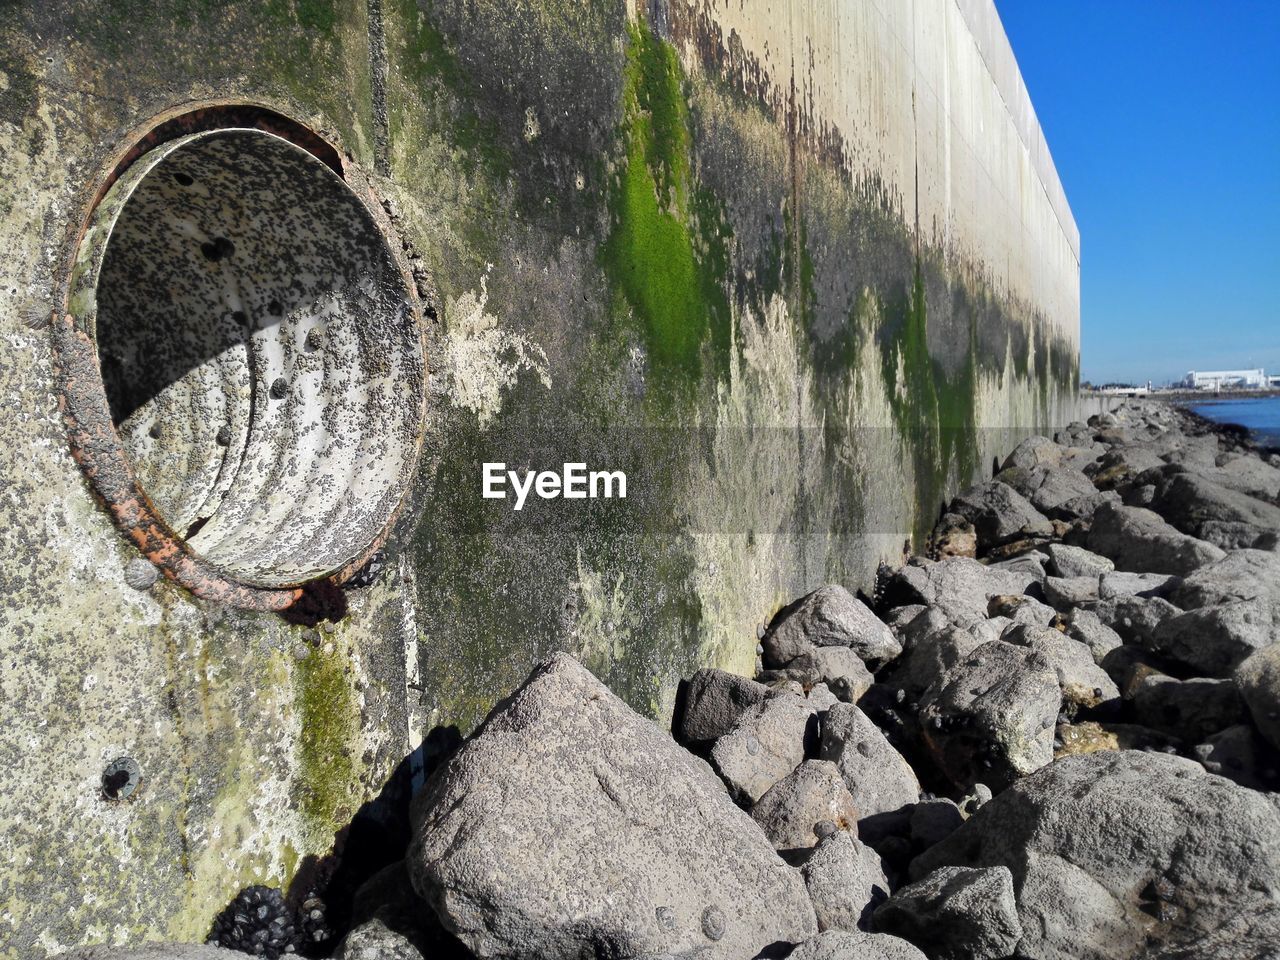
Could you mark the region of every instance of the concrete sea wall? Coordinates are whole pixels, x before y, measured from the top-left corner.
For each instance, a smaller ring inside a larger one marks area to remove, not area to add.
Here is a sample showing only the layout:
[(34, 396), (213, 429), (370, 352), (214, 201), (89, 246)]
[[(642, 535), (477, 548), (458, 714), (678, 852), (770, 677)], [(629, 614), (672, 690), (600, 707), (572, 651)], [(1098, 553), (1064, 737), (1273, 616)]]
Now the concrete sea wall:
[[(0, 487), (0, 957), (38, 957), (76, 943), (202, 938), (213, 912), (248, 882), (285, 884), (319, 857), (432, 727), (472, 727), (535, 660), (558, 648), (574, 653), (631, 703), (659, 717), (669, 712), (676, 678), (704, 664), (751, 670), (758, 627), (788, 600), (829, 580), (867, 588), (877, 566), (926, 533), (947, 493), (985, 471), (1016, 436), (1070, 420), (1077, 410), (1079, 236), (991, 0), (586, 3), (575, 0), (276, 0), (261, 2), (15, 0), (0, 19), (0, 397)], [(139, 550), (119, 533), (72, 453), (55, 355), (69, 275), (85, 225), (123, 158), (162, 121), (232, 104), (287, 118), (327, 142), (413, 280), (427, 369), (421, 448), (373, 583), (344, 590), (341, 617), (284, 617), (194, 595), (168, 580), (137, 590)], [(522, 510), (480, 496), (482, 462), (528, 470), (575, 461), (628, 474), (627, 500), (532, 501)], [(125, 802), (103, 799), (103, 768), (123, 755), (137, 761), (142, 781)]]

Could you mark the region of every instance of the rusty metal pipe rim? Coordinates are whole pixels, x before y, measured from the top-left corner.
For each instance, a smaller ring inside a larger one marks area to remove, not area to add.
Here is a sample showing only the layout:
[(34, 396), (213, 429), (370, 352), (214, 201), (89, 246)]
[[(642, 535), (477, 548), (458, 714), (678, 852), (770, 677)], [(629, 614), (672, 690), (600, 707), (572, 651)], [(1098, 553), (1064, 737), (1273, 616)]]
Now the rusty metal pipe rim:
[(99, 194), (68, 273), (65, 308), (53, 323), (60, 392), (73, 455), (122, 532), (166, 575), (200, 596), (254, 609), (283, 610), (296, 602), (307, 582), (347, 579), (382, 545), (414, 473), (425, 414), (425, 360), (419, 312), (404, 269), (373, 206), (335, 172), (333, 161), (263, 129), (215, 127), (165, 140), (110, 174), (111, 185)]

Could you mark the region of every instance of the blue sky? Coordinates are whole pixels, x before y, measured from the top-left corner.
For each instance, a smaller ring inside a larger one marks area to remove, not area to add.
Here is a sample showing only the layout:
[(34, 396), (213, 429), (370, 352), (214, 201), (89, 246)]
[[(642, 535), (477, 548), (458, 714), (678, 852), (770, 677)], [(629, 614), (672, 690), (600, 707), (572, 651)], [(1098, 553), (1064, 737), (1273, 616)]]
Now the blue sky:
[(1280, 3), (1275, 0), (995, 0), (1082, 234), (1081, 296), (1082, 379), (1164, 382), (1189, 370), (1262, 366), (1280, 375)]

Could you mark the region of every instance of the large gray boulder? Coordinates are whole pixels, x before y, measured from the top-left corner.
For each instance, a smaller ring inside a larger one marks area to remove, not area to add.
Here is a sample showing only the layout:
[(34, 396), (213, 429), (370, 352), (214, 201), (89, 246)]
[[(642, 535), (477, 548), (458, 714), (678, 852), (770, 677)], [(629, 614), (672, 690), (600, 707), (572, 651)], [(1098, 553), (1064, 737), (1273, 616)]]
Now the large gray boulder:
[(801, 871), (816, 914), (819, 930), (838, 929), (851, 931), (865, 928), (875, 907), (889, 896), (890, 887), (879, 857), (874, 850), (850, 834), (840, 831), (824, 838), (802, 866)]
[(1054, 724), (1061, 709), (1062, 695), (1057, 672), (1044, 653), (1002, 641), (992, 641), (977, 648), (927, 690), (921, 700), (920, 720), (925, 743), (947, 777), (963, 788), (981, 782), (998, 789), (1052, 761)]
[(1099, 599), (1109, 599), (1122, 596), (1162, 596), (1178, 583), (1178, 577), (1169, 574), (1147, 573), (1138, 573), (1123, 571), (1115, 571), (1101, 574), (1098, 581)]
[(1048, 556), (1050, 573), (1054, 576), (1063, 578), (1090, 577), (1095, 579), (1116, 569), (1114, 562), (1108, 558), (1078, 546), (1059, 543), (1049, 543), (1044, 549)]
[(1094, 497), (1098, 492), (1091, 480), (1078, 469), (1070, 467), (1060, 467), (1052, 468), (1040, 467), (1027, 471), (1005, 470), (994, 479), (1007, 483), (1028, 499), (1035, 509), (1050, 517), (1057, 515), (1063, 506), (1084, 497)]
[(1016, 469), (1033, 470), (1039, 467), (1055, 467), (1060, 466), (1066, 449), (1046, 436), (1034, 435), (1023, 439), (1006, 457), (1001, 466), (1001, 470)]
[(826, 646), (812, 648), (788, 662), (786, 666), (770, 673), (796, 680), (806, 687), (824, 683), (837, 698), (846, 702), (857, 702), (874, 682), (874, 677), (857, 652), (849, 647), (839, 646)]
[(1262, 735), (1273, 747), (1280, 749), (1280, 645), (1272, 645), (1252, 655), (1240, 665), (1235, 674), (1237, 686), (1255, 724)]
[(925, 636), (913, 643), (908, 653), (893, 666), (892, 681), (915, 698), (979, 646), (999, 636), (991, 636), (985, 626), (990, 621), (975, 621), (968, 626), (948, 626)]
[(1046, 603), (1061, 612), (1101, 599), (1099, 577), (1081, 577), (1063, 578), (1050, 576), (1046, 578), (1042, 586), (1043, 593)]
[(926, 960), (925, 955), (907, 941), (887, 934), (868, 933), (839, 930), (829, 930), (798, 946), (789, 956), (789, 960)]
[(1036, 509), (1024, 496), (1008, 485), (997, 479), (969, 487), (951, 501), (949, 512), (963, 516), (973, 524), (981, 546), (986, 547), (1001, 544), (1019, 537), (1034, 536), (1050, 536), (1054, 533), (1051, 521)]
[(1255, 598), (1191, 610), (1163, 621), (1156, 627), (1149, 646), (1152, 651), (1209, 676), (1228, 676), (1242, 662), (1258, 650), (1280, 641), (1280, 623), (1275, 622), (1272, 604)]
[(1178, 615), (1181, 611), (1167, 600), (1159, 597), (1145, 597), (1129, 595), (1122, 595), (1088, 604), (1085, 609), (1095, 614), (1102, 623), (1117, 633), (1124, 642), (1149, 646), (1162, 623)]
[(1014, 894), (1012, 874), (1006, 866), (977, 868), (951, 866), (943, 867), (899, 890), (875, 911), (874, 922), (876, 930), (900, 936), (921, 948), (931, 960), (1002, 960), (1012, 955), (1023, 935)]
[(1280, 753), (1263, 739), (1252, 724), (1239, 724), (1227, 728), (1211, 736), (1205, 742), (1195, 746), (1193, 753), (1208, 772), (1226, 777), (1243, 786), (1259, 790), (1276, 790), (1280, 785)]
[(767, 687), (750, 679), (717, 669), (707, 668), (699, 670), (681, 687), (673, 724), (673, 733), (678, 741), (689, 746), (698, 746), (708, 744), (729, 732), (748, 709), (763, 701), (771, 693)]
[(1184, 610), (1255, 598), (1266, 600), (1274, 605), (1280, 604), (1280, 554), (1257, 550), (1237, 550), (1229, 553), (1222, 559), (1204, 567), (1187, 576), (1169, 592), (1168, 599)]
[(996, 596), (1021, 594), (1039, 579), (1033, 574), (993, 569), (971, 558), (963, 557), (948, 557), (936, 562), (916, 559), (902, 567), (889, 578), (886, 589), (897, 603), (922, 604), (935, 608), (938, 615), (953, 623), (966, 623), (987, 618), (989, 601)]
[(786, 776), (804, 760), (807, 748), (816, 746), (818, 723), (816, 712), (804, 697), (786, 693), (778, 693), (749, 708), (730, 732), (716, 741), (711, 750), (711, 764), (727, 786), (734, 800), (746, 808), (752, 806), (775, 784)]
[(772, 625), (762, 642), (764, 665), (768, 668), (780, 668), (817, 647), (844, 647), (852, 649), (863, 661), (874, 662), (890, 660), (901, 652), (901, 646), (891, 631), (868, 607), (841, 585), (827, 585), (808, 595)]
[(840, 703), (830, 709), (823, 724), (819, 758), (834, 762), (849, 789), (861, 818), (896, 811), (918, 800), (920, 791), (918, 780), (910, 766), (866, 715), (855, 705)]
[(1112, 559), (1121, 570), (1186, 575), (1209, 563), (1222, 559), (1225, 554), (1220, 548), (1179, 531), (1151, 510), (1105, 502), (1094, 514), (1088, 538), (1088, 549)]
[(1118, 699), (1120, 694), (1112, 678), (1097, 664), (1089, 647), (1053, 628), (1014, 624), (1005, 630), (1001, 637), (1004, 641), (1042, 653), (1056, 672), (1062, 693), (1062, 706), (1072, 717), (1079, 709), (1096, 707), (1105, 702)]
[(1280, 960), (1280, 905), (1271, 900), (1254, 896), (1245, 901), (1236, 903), (1234, 913), (1226, 918), (1221, 926), (1209, 933), (1177, 938), (1177, 942), (1157, 946), (1139, 955), (1138, 960)]
[(801, 876), (781, 860), (751, 817), (734, 806), (706, 763), (676, 745), (664, 731), (636, 714), (571, 657), (559, 653), (535, 669), (527, 681), (493, 711), (478, 730), (431, 779), (414, 808), (414, 838), (407, 857), (415, 889), (476, 957), (531, 958), (681, 955), (733, 958), (754, 956), (769, 943), (801, 941), (816, 932), (816, 921)]
[(1210, 736), (1248, 719), (1245, 705), (1234, 679), (1198, 678), (1180, 680), (1167, 676), (1152, 674), (1142, 679), (1133, 691), (1132, 702), (1133, 716), (1139, 724), (1192, 744), (1198, 743)]
[(1280, 530), (1280, 508), (1241, 492), (1224, 487), (1203, 476), (1190, 472), (1165, 472), (1154, 485), (1156, 489), (1152, 507), (1179, 529), (1208, 540), (1215, 530), (1236, 529), (1236, 534), (1223, 540), (1222, 546), (1235, 546), (1241, 539), (1241, 527), (1253, 532), (1242, 537), (1250, 543), (1265, 533)]
[(810, 760), (803, 763), (768, 790), (750, 810), (751, 817), (758, 823), (777, 851), (791, 863), (798, 859), (819, 843), (815, 829), (819, 823), (830, 822), (838, 830), (856, 830), (860, 814), (837, 766), (829, 761)]
[(1102, 622), (1097, 613), (1091, 610), (1077, 608), (1064, 612), (1058, 623), (1067, 636), (1086, 645), (1089, 649), (1096, 663), (1101, 664), (1108, 653), (1121, 646), (1123, 641), (1117, 632)]
[[(1046, 960), (1129, 960), (1148, 943), (1211, 931), (1233, 916), (1239, 902), (1250, 896), (1280, 900), (1280, 806), (1260, 794), (1205, 772), (1196, 762), (1159, 753), (1101, 751), (1063, 758), (1009, 788), (981, 808), (964, 826), (912, 863), (912, 876), (923, 877), (942, 866), (1007, 867), (1011, 872), (1023, 935), (1017, 955)], [(1163, 922), (1153, 917), (1152, 884), (1167, 894), (1169, 907)]]

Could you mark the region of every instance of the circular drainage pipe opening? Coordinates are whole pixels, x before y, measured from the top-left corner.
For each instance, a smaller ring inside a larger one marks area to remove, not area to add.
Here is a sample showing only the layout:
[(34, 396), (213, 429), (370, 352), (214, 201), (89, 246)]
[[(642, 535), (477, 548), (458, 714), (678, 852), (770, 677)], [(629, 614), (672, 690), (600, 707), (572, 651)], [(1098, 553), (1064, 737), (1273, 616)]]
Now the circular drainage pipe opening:
[[(423, 419), (424, 363), (420, 329), (407, 284), (381, 228), (348, 184), (315, 156), (283, 138), (255, 129), (215, 129), (172, 139), (137, 158), (110, 187), (93, 214), (74, 265), (59, 354), (74, 449), (117, 520), (152, 559), (195, 592), (246, 602), (233, 585), (260, 588), (255, 606), (285, 606), (291, 598), (270, 592), (353, 569), (370, 553), (393, 515), (412, 474)], [(85, 384), (83, 354), (87, 344), (96, 358), (100, 380)]]

